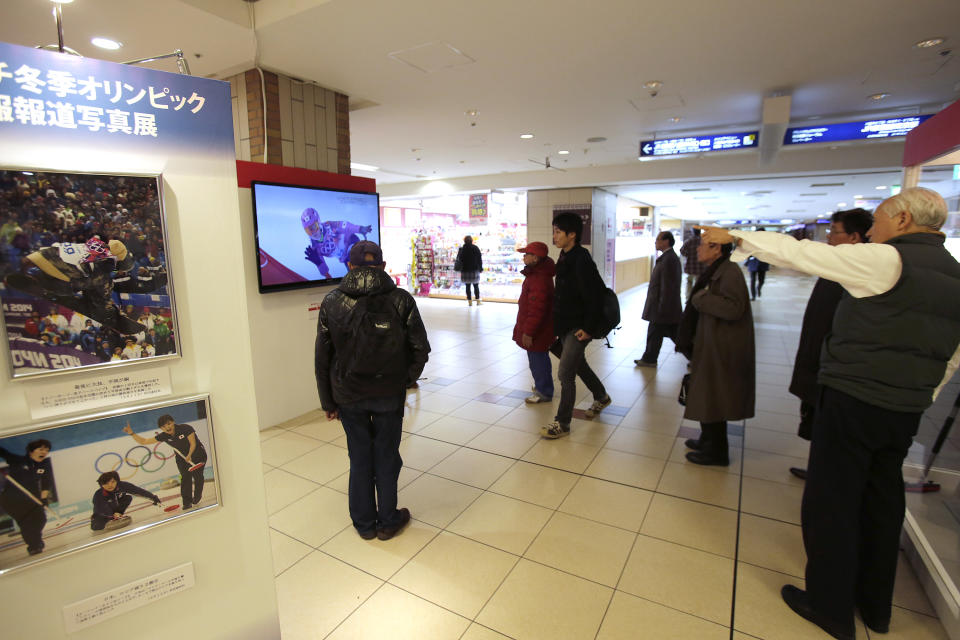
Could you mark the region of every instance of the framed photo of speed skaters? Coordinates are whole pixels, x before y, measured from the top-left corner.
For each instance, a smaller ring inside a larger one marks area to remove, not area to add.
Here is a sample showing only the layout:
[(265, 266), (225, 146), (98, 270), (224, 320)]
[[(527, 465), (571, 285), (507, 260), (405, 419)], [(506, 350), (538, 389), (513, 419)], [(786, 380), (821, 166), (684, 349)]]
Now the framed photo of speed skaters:
[(161, 177), (0, 168), (0, 297), (3, 327), (12, 378), (128, 364), (147, 359), (179, 357), (179, 342), (164, 220)]
[(0, 436), (0, 574), (141, 531), (220, 506), (213, 431), (208, 395), (198, 395), (114, 410), (20, 430)]

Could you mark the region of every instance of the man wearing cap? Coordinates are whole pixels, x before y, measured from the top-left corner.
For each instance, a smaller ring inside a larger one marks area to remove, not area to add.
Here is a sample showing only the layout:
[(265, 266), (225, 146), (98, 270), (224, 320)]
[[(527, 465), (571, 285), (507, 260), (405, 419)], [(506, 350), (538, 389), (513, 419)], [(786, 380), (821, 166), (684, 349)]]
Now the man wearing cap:
[(822, 388), (816, 408), (801, 516), (806, 557), (805, 590), (789, 583), (781, 589), (781, 597), (793, 611), (838, 639), (854, 639), (856, 609), (868, 628), (880, 634), (889, 631), (893, 592), (905, 506), (902, 464), (924, 412), (956, 370), (960, 357), (960, 265), (945, 248), (945, 236), (940, 230), (947, 218), (947, 202), (934, 191), (914, 186), (882, 202), (875, 211), (868, 243), (831, 246), (770, 232), (746, 232), (709, 228), (703, 233), (704, 242), (734, 243), (762, 260), (836, 281), (845, 289), (821, 352), (818, 382)]
[(414, 299), (408, 292), (398, 288), (385, 272), (382, 251), (376, 243), (364, 240), (355, 243), (349, 251), (348, 272), (338, 287), (326, 295), (320, 307), (315, 352), (315, 373), (321, 406), (329, 420), (340, 419), (346, 435), (350, 462), (349, 491), (349, 511), (353, 525), (362, 538), (388, 540), (401, 531), (411, 519), (407, 508), (397, 509), (397, 483), (402, 461), (399, 451), (406, 386), (417, 380), (427, 361), (430, 345)]
[(674, 340), (682, 312), (680, 294), (682, 275), (682, 266), (679, 258), (673, 249), (675, 240), (671, 232), (665, 231), (659, 234), (655, 241), (655, 249), (663, 253), (657, 259), (651, 273), (645, 305), (642, 314), (642, 319), (648, 321), (647, 339), (645, 352), (640, 359), (634, 361), (637, 366), (655, 368), (664, 337)]
[(524, 400), (529, 404), (552, 401), (554, 389), (549, 349), (555, 338), (552, 313), (554, 290), (555, 263), (548, 255), (548, 246), (542, 242), (532, 242), (517, 251), (522, 253), (525, 266), (521, 273), (525, 276), (518, 302), (518, 313), (512, 339), (527, 352), (529, 365), (534, 382), (533, 394)]

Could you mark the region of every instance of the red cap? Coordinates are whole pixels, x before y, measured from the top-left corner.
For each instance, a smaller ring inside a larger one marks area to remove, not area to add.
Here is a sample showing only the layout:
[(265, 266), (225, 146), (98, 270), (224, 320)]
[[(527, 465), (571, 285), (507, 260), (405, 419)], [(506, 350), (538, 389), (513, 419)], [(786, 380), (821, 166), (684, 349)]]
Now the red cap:
[(526, 254), (527, 253), (539, 256), (540, 257), (548, 257), (548, 248), (546, 244), (542, 242), (531, 242), (525, 247), (517, 249), (518, 252)]

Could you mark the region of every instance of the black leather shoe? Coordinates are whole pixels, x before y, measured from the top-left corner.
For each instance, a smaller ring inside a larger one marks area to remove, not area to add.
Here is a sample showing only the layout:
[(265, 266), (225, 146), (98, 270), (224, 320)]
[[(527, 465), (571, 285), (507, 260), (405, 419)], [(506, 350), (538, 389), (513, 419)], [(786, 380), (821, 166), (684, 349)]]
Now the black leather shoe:
[(406, 527), (410, 520), (410, 513), (408, 508), (402, 508), (398, 510), (401, 518), (400, 523), (393, 527), (379, 528), (376, 533), (377, 538), (382, 541), (388, 540), (401, 532)]
[(867, 613), (864, 608), (858, 606), (861, 618), (870, 630), (880, 634), (884, 634), (889, 632), (890, 619), (888, 618), (882, 621), (874, 618)]
[(729, 466), (729, 459), (728, 455), (719, 456), (702, 451), (692, 451), (686, 453), (686, 459), (695, 464), (707, 466)]
[(377, 537), (377, 529), (366, 531), (358, 531), (358, 535), (365, 540), (370, 540)]
[(702, 442), (698, 439), (687, 439), (684, 443), (686, 447), (695, 451), (699, 451), (702, 447)]
[(802, 468), (790, 467), (789, 470), (792, 475), (800, 479), (805, 480), (807, 479), (807, 470)]
[(814, 611), (809, 602), (806, 592), (793, 585), (787, 584), (782, 587), (781, 596), (785, 603), (797, 614), (820, 628), (832, 637), (838, 640), (855, 640), (855, 627), (851, 626), (848, 631), (840, 629), (840, 625), (827, 620)]

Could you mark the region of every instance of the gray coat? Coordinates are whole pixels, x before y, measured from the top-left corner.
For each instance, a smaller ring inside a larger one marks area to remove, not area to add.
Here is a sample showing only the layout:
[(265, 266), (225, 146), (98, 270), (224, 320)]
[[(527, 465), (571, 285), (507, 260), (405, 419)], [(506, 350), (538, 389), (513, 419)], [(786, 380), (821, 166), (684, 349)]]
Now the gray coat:
[(748, 290), (740, 267), (726, 260), (713, 275), (708, 286), (695, 294), (690, 301), (700, 313), (695, 337), (691, 365), (691, 376), (684, 418), (708, 423), (725, 420), (730, 421), (753, 418), (755, 402), (755, 349), (753, 320)]
[(666, 324), (678, 324), (682, 315), (680, 291), (682, 276), (682, 266), (679, 258), (672, 248), (665, 251), (656, 261), (652, 270), (645, 303), (642, 314), (642, 319), (652, 322)]

